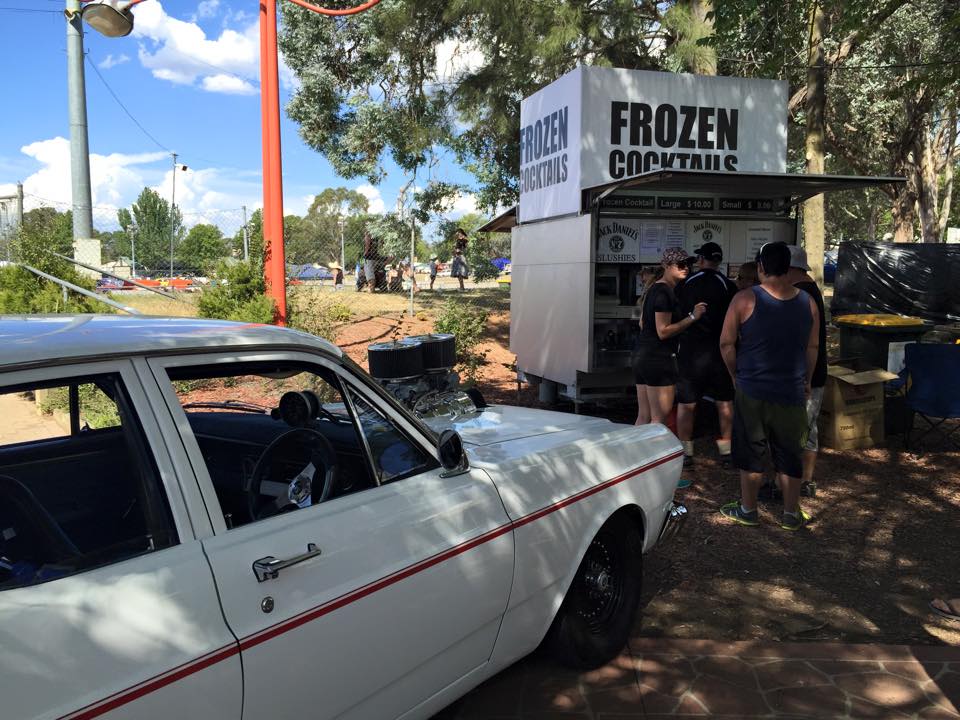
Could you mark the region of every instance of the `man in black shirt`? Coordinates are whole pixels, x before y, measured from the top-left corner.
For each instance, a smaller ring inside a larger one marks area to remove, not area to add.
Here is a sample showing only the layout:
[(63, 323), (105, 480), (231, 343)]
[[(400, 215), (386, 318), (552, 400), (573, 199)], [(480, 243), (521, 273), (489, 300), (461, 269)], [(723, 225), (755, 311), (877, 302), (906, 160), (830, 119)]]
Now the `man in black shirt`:
[(815, 495), (815, 485), (813, 477), (818, 448), (818, 418), (822, 403), (827, 374), (826, 349), (826, 324), (824, 300), (818, 285), (808, 273), (809, 267), (805, 249), (797, 246), (790, 246), (791, 260), (787, 278), (791, 284), (807, 293), (814, 301), (817, 307), (819, 322), (819, 346), (815, 368), (811, 380), (811, 391), (806, 403), (808, 419), (808, 437), (803, 456), (803, 471), (801, 489), (801, 495)]
[(737, 289), (736, 285), (718, 269), (723, 258), (722, 248), (715, 242), (706, 242), (694, 252), (698, 259), (697, 271), (687, 278), (678, 291), (681, 313), (689, 313), (699, 303), (706, 303), (706, 313), (701, 320), (681, 335), (677, 354), (679, 371), (677, 424), (679, 437), (684, 447), (684, 466), (692, 465), (694, 452), (692, 438), (696, 404), (702, 396), (714, 399), (719, 417), (720, 433), (717, 444), (720, 457), (726, 464), (730, 456), (734, 390), (732, 381), (720, 354), (719, 340), (728, 306)]

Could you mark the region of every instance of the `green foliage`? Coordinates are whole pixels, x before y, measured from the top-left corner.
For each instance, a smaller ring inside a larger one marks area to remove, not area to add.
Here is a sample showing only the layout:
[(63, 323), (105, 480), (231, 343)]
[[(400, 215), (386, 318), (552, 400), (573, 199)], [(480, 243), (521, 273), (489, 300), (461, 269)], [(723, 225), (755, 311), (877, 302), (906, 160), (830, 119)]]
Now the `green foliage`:
[[(11, 256), (17, 261), (58, 278), (90, 290), (95, 288), (89, 278), (80, 275), (72, 264), (51, 254), (48, 250), (72, 257), (72, 216), (70, 212), (58, 213), (48, 207), (25, 212), (23, 226), (11, 244)], [(0, 269), (0, 314), (113, 312), (107, 305), (70, 291), (65, 298), (62, 286), (44, 279), (21, 267), (7, 266)]]
[(335, 344), (339, 326), (351, 320), (353, 315), (352, 310), (337, 297), (323, 294), (312, 289), (303, 289), (290, 294), (288, 298), (288, 318), (291, 327), (326, 339)]
[(175, 248), (183, 238), (184, 230), (181, 211), (175, 207), (172, 214), (169, 203), (155, 191), (149, 188), (144, 188), (131, 208), (118, 210), (118, 221), (124, 232), (125, 238), (120, 244), (118, 253), (128, 257), (136, 256), (138, 274), (145, 275), (164, 274), (169, 271), (171, 237)]
[[(516, 202), (519, 156), (516, 145), (520, 100), (580, 64), (643, 68), (657, 68), (656, 45), (646, 38), (662, 34), (659, 4), (632, 0), (550, 0), (519, 4), (514, 0), (395, 0), (370, 11), (334, 22), (292, 4), (284, 4), (280, 46), (300, 83), (287, 109), (307, 144), (325, 155), (341, 177), (364, 177), (374, 184), (383, 179), (388, 155), (405, 172), (424, 167), (436, 147), (450, 150), (477, 181), (480, 206), (488, 209)], [(460, 61), (437, 63), (441, 54), (448, 61), (451, 50)]]
[(479, 369), (486, 361), (486, 352), (480, 351), (478, 347), (486, 328), (488, 315), (485, 310), (457, 298), (452, 298), (445, 301), (438, 311), (434, 321), (434, 333), (451, 333), (456, 336), (457, 358), (468, 382), (472, 384), (476, 382)]
[[(264, 260), (263, 214), (261, 209), (256, 209), (247, 222), (249, 261), (258, 267), (262, 275)], [(233, 257), (243, 260), (244, 256), (244, 233), (242, 227), (232, 238), (231, 246)]]
[(200, 317), (215, 318), (245, 322), (267, 324), (273, 321), (276, 310), (273, 300), (265, 295), (265, 284), (261, 270), (254, 262), (222, 262), (216, 272), (216, 283), (202, 292), (198, 305), (198, 313)]
[[(87, 425), (93, 430), (120, 426), (120, 419), (116, 403), (94, 384), (88, 383), (79, 385), (78, 390), (80, 417), (81, 427)], [(42, 391), (38, 399), (39, 409), (45, 414), (52, 414), (56, 412), (69, 413), (70, 409), (69, 398), (69, 391), (67, 387), (57, 387), (46, 391)]]
[(188, 269), (208, 275), (227, 254), (227, 244), (219, 228), (211, 224), (198, 224), (191, 228), (176, 250), (177, 262)]
[[(366, 221), (366, 228), (377, 241), (380, 255), (390, 260), (397, 260), (410, 257), (411, 225), (409, 219), (404, 219), (395, 213), (389, 213), (378, 216), (367, 216)], [(414, 245), (415, 253), (418, 258), (423, 259), (429, 256), (430, 250), (422, 238), (422, 226), (414, 223)]]

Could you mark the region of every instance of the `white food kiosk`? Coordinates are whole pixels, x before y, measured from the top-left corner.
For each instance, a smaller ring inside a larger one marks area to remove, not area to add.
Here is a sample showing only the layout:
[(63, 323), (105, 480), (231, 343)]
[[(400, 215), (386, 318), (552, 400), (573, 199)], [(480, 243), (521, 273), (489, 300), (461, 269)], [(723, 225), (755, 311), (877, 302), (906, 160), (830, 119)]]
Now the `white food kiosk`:
[(538, 384), (544, 402), (567, 396), (579, 408), (581, 402), (633, 395), (632, 357), (639, 331), (635, 315), (640, 267), (657, 264), (664, 249), (675, 245), (691, 251), (709, 239), (724, 248), (724, 268), (732, 277), (738, 265), (753, 258), (762, 244), (775, 239), (795, 243), (798, 236), (797, 207), (801, 201), (823, 192), (893, 182), (901, 179), (787, 174), (787, 83), (782, 81), (703, 76), (580, 66), (523, 101), (521, 107), (519, 205), (485, 226), (484, 230), (512, 232), (511, 323), (510, 348), (517, 357), (518, 381)]

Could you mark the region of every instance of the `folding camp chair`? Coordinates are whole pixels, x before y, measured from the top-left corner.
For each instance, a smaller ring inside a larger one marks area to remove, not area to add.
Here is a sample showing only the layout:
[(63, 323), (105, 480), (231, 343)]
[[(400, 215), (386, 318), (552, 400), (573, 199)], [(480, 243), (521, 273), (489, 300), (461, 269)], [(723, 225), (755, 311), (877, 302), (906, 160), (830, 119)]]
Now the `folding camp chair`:
[[(924, 420), (928, 426), (915, 438), (917, 442), (930, 433), (936, 432), (955, 447), (960, 448), (960, 443), (954, 435), (960, 426), (947, 421), (960, 418), (960, 345), (914, 343), (905, 347), (905, 366), (908, 376), (908, 388), (906, 396), (906, 404), (909, 409)], [(912, 421), (908, 425), (905, 440), (906, 447), (910, 449)]]

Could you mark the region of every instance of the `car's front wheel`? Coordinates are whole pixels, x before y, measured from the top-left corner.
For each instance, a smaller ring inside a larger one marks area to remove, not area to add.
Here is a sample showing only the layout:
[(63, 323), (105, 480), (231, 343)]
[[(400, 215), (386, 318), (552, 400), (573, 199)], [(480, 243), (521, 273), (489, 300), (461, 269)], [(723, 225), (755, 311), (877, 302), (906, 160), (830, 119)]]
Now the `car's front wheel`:
[(575, 669), (592, 669), (608, 662), (618, 655), (626, 643), (633, 625), (642, 589), (642, 537), (636, 522), (624, 515), (617, 515), (607, 521), (594, 538), (587, 550), (547, 637), (547, 645), (560, 662)]

